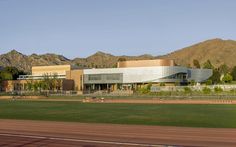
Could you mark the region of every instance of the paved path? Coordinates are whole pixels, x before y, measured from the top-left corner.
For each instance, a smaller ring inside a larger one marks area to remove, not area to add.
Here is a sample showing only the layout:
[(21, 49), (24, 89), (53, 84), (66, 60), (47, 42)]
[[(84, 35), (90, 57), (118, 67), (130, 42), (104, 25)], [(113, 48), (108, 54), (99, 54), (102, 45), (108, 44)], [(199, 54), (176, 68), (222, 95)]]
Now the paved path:
[(120, 146), (160, 146), (164, 145), (191, 146), (211, 146), (218, 147), (225, 146), (236, 146), (236, 129), (226, 129), (204, 128), (173, 127), (150, 126), (134, 125), (123, 125), (101, 124), (76, 123), (66, 122), (35, 121), (21, 120), (10, 120), (0, 119), (0, 146), (74, 146), (93, 147)]

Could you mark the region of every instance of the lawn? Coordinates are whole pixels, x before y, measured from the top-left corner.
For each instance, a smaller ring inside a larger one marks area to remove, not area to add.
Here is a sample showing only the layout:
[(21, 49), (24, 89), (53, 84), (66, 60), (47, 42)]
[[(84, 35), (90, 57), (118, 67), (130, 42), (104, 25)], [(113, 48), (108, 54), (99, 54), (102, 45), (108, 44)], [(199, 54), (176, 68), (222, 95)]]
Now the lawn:
[(0, 118), (13, 119), (41, 120), (60, 121), (80, 122), (99, 123), (129, 124), (152, 125), (175, 126), (200, 127), (230, 128), (236, 128), (236, 105), (194, 105), (190, 104), (186, 105), (182, 104), (164, 104), (160, 105), (154, 104), (106, 104), (96, 103), (66, 102), (62, 102), (42, 101), (0, 100)]

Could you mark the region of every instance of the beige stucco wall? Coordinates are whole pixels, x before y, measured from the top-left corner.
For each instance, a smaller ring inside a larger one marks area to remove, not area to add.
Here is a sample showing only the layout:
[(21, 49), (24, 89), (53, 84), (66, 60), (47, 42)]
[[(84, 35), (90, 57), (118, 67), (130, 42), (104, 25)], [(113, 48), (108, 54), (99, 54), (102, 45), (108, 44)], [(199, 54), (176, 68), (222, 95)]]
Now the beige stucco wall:
[(158, 66), (173, 66), (175, 65), (174, 60), (164, 59), (157, 59), (153, 60), (141, 60), (125, 61), (121, 61), (117, 63), (117, 67), (119, 68), (130, 67), (143, 67)]
[(80, 91), (84, 90), (83, 89), (83, 70), (69, 70), (71, 71), (67, 71), (66, 74), (66, 79), (69, 79), (74, 80), (75, 88), (75, 90)]
[(32, 69), (32, 75), (39, 75), (48, 74), (52, 74), (65, 75), (66, 73), (66, 71), (70, 71), (71, 70), (71, 66), (69, 65), (57, 65), (53, 66), (33, 66)]

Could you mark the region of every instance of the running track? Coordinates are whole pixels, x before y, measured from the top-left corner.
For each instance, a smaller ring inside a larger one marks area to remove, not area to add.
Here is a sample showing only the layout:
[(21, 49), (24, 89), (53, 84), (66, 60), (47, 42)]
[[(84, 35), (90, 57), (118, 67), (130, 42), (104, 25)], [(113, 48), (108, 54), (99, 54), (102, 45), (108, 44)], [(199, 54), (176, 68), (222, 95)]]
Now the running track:
[(19, 147), (28, 146), (59, 146), (57, 147), (66, 146), (97, 147), (108, 147), (112, 146), (116, 147), (121, 146), (169, 146), (212, 146), (216, 147), (227, 146), (236, 146), (236, 129), (226, 129), (204, 128), (171, 127), (150, 126), (132, 125), (124, 125), (102, 124), (73, 123), (69, 122), (61, 122), (39, 121), (17, 120), (12, 120), (0, 119), (0, 146), (15, 146)]

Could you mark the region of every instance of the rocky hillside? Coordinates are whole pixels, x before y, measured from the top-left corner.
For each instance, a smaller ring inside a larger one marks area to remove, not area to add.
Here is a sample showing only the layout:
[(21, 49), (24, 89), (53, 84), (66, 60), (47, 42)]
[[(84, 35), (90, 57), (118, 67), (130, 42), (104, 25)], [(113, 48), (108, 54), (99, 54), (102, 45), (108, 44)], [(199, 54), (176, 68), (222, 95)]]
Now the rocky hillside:
[(72, 64), (77, 65), (84, 67), (97, 67), (102, 68), (115, 67), (117, 62), (120, 58), (122, 58), (126, 60), (146, 59), (151, 59), (156, 58), (150, 55), (132, 56), (116, 56), (109, 54), (105, 53), (98, 51), (100, 52), (95, 53), (95, 54), (90, 56), (86, 58), (74, 58), (76, 59), (72, 60)]
[(127, 60), (147, 59), (164, 58), (175, 59), (177, 64), (182, 65), (192, 65), (193, 60), (196, 59), (202, 64), (209, 59), (215, 67), (225, 63), (230, 67), (236, 66), (236, 41), (231, 40), (213, 39), (212, 40), (208, 40), (176, 51), (166, 55), (160, 56), (154, 56), (146, 54), (139, 56), (116, 56), (102, 52), (98, 52), (86, 58), (76, 58), (72, 60), (68, 59), (62, 55), (50, 54), (45, 54), (41, 55), (33, 54), (28, 56), (13, 50), (5, 54), (0, 55), (0, 66), (14, 66), (21, 70), (28, 72), (30, 72), (31, 66), (40, 65), (55, 65), (70, 64), (77, 67), (84, 68), (89, 68), (93, 67), (102, 68), (115, 67), (117, 62), (121, 58)]
[(23, 54), (16, 51), (17, 50), (13, 50), (5, 54), (0, 55), (0, 66), (4, 66), (2, 67), (8, 66), (12, 66), (16, 67), (20, 70), (24, 70), (24, 71), (28, 72), (31, 70), (31, 66), (36, 65), (53, 65), (66, 64), (70, 64), (70, 60), (60, 55), (53, 54), (49, 54), (39, 55), (33, 54), (29, 56)]
[(119, 58), (123, 58), (127, 60), (142, 59), (150, 59), (154, 58), (154, 57), (150, 55), (134, 56), (115, 56), (101, 52), (98, 52), (86, 58), (76, 58), (72, 60), (68, 59), (65, 57), (61, 55), (51, 54), (45, 54), (41, 55), (33, 54), (28, 56), (16, 51), (17, 50), (13, 50), (5, 54), (0, 55), (0, 66), (12, 66), (16, 67), (20, 70), (27, 71), (25, 72), (30, 72), (32, 66), (43, 65), (57, 65), (70, 64), (75, 67), (82, 68), (90, 68), (95, 67), (102, 68), (115, 67), (117, 62)]
[(180, 65), (192, 65), (194, 59), (198, 60), (202, 65), (204, 63), (209, 59), (213, 65), (217, 67), (221, 65), (222, 64), (226, 64), (230, 67), (236, 66), (236, 41), (231, 40), (213, 39), (212, 40), (208, 40), (182, 49), (163, 56), (161, 57), (164, 58), (175, 59), (176, 63)]

